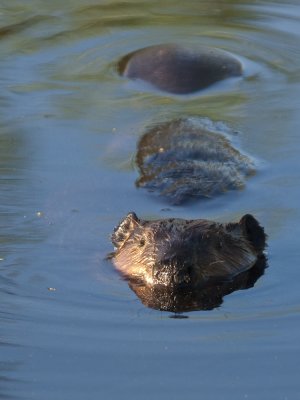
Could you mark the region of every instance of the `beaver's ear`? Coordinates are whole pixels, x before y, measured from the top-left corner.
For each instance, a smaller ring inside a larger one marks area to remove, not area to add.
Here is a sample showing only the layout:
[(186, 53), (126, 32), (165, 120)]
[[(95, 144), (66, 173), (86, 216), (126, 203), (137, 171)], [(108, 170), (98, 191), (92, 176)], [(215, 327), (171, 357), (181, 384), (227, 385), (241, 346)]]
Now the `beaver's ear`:
[(256, 251), (261, 252), (264, 250), (266, 243), (266, 235), (264, 231), (264, 229), (254, 217), (250, 214), (247, 214), (243, 216), (239, 222), (239, 224), (241, 227), (243, 232), (255, 249)]
[(120, 248), (125, 241), (127, 240), (131, 233), (139, 223), (140, 220), (139, 220), (137, 216), (134, 212), (130, 212), (120, 223), (114, 230), (114, 232), (111, 237), (112, 242), (116, 248)]

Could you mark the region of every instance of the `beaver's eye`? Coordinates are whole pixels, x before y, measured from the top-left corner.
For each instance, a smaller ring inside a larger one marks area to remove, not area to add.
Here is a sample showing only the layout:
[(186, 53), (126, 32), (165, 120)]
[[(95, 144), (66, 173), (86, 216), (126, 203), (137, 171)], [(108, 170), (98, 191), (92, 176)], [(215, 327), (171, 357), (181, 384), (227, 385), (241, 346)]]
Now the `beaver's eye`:
[(140, 247), (143, 247), (145, 244), (145, 240), (146, 239), (142, 238), (139, 243)]

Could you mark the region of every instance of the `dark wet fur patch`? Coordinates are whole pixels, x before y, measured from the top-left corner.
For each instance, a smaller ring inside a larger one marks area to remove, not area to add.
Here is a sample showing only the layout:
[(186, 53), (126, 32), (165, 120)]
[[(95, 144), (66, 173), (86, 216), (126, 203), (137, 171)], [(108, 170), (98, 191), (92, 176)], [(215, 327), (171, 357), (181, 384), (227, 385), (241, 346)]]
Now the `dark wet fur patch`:
[(165, 198), (170, 204), (180, 204), (198, 198), (211, 198), (231, 190), (238, 190), (244, 187), (246, 178), (255, 173), (254, 165), (250, 158), (236, 150), (227, 138), (219, 133), (209, 131), (195, 124), (190, 119), (178, 119), (153, 126), (143, 135), (139, 142), (136, 158), (136, 162), (141, 175), (136, 182), (137, 187), (145, 188), (150, 192), (154, 192)]

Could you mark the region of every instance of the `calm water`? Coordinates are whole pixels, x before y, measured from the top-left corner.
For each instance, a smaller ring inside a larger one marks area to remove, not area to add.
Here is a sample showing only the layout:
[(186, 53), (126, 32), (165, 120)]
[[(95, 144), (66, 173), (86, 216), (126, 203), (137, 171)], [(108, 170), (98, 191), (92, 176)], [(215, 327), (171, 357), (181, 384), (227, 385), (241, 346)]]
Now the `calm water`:
[[(300, 399), (300, 290), (299, 247), (300, 147), (300, 2), (242, 1), (158, 1), (34, 0), (2, 0), (0, 7), (0, 79), (1, 83), (0, 106), (0, 297), (1, 326), (0, 399), (72, 400), (91, 399), (231, 399)], [(147, 309), (103, 257), (112, 249), (109, 236), (114, 226), (130, 209), (145, 217), (179, 216), (189, 218), (236, 219), (246, 212), (251, 212), (262, 222), (269, 236), (268, 247), (269, 268), (252, 289), (236, 292), (225, 297), (222, 306), (213, 310), (187, 313), (188, 319), (170, 319), (170, 313)], [(234, 135), (242, 149), (257, 160), (258, 174), (249, 180), (244, 191), (231, 193), (208, 202), (199, 202), (162, 211), (167, 205), (133, 186), (137, 175), (133, 161), (138, 138), (149, 124), (179, 116), (205, 117), (215, 122), (220, 121), (238, 134)], [(140, 89), (117, 75), (115, 65), (119, 58), (130, 51), (161, 42), (204, 44), (224, 49), (238, 56), (244, 63), (245, 77), (229, 85), (223, 84), (201, 94), (182, 98)]]

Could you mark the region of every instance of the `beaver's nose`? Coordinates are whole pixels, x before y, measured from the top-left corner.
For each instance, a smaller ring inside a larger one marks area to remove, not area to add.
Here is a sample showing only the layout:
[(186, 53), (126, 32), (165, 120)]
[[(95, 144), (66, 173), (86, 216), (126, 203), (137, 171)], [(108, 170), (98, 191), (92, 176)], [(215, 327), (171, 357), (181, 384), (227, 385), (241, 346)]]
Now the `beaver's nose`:
[(167, 285), (173, 285), (188, 284), (191, 279), (188, 269), (183, 265), (178, 265), (173, 263), (168, 260), (164, 260), (164, 262), (156, 264), (153, 268), (153, 278), (157, 283)]
[(153, 277), (157, 279), (161, 278), (164, 276), (172, 276), (173, 274), (173, 269), (171, 265), (167, 262), (163, 261), (165, 262), (156, 263), (153, 267)]

